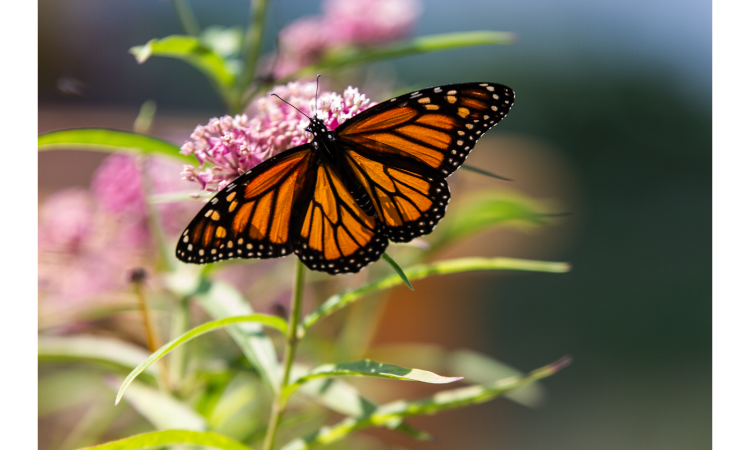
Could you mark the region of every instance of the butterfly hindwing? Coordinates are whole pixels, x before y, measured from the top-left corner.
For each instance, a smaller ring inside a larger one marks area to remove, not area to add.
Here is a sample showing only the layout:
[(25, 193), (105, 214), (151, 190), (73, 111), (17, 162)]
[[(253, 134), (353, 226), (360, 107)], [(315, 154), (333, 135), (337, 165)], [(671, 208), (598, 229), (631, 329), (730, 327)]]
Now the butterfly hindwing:
[(382, 151), (385, 147), (399, 150), (393, 157), (413, 159), (432, 169), (436, 169), (445, 178), (461, 166), (479, 138), (507, 115), (513, 103), (515, 94), (512, 89), (500, 84), (490, 83), (465, 83), (423, 89), (391, 99), (364, 111), (335, 129), (342, 141), (352, 147), (364, 150)]
[(382, 225), (359, 206), (337, 171), (327, 164), (321, 161), (315, 173), (314, 195), (299, 210), (304, 216), (301, 222), (294, 251), (309, 268), (330, 273), (358, 272), (363, 267), (380, 258), (388, 243)]
[(306, 144), (279, 154), (257, 166), (239, 177), (218, 193), (206, 204), (182, 234), (176, 250), (177, 259), (193, 263), (203, 263), (235, 258), (271, 258), (284, 256), (293, 253), (295, 209), (311, 193), (309, 174), (315, 158), (310, 145)]
[(444, 215), (450, 198), (450, 190), (446, 181), (435, 171), (416, 166), (410, 161), (389, 158), (387, 151), (384, 158), (370, 151), (365, 155), (350, 147), (344, 147), (346, 157), (354, 177), (367, 195), (367, 200), (363, 206), (370, 206), (371, 214), (383, 224), (389, 239), (396, 242), (406, 242), (431, 232)]

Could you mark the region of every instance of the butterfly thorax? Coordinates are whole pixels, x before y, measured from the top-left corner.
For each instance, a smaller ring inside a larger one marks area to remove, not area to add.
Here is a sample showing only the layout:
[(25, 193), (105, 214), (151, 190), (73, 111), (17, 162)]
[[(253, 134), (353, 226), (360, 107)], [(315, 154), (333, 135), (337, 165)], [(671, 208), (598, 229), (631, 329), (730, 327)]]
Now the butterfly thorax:
[(334, 142), (338, 139), (334, 130), (328, 130), (323, 120), (313, 116), (306, 130), (307, 131), (313, 134), (313, 138), (312, 144), (314, 149), (319, 150), (323, 149), (327, 150), (327, 154), (332, 157), (334, 156)]

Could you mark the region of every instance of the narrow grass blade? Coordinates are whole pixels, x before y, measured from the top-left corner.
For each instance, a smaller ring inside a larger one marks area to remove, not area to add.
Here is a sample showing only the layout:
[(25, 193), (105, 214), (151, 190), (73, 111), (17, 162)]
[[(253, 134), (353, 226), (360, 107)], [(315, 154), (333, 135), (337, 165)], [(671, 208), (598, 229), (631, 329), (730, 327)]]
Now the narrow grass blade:
[(523, 377), (514, 377), (497, 381), (486, 385), (477, 385), (440, 392), (430, 397), (414, 401), (399, 400), (382, 406), (365, 418), (347, 418), (337, 424), (322, 428), (315, 433), (303, 439), (298, 439), (284, 446), (282, 450), (305, 450), (337, 441), (349, 434), (358, 430), (373, 427), (388, 427), (391, 423), (411, 416), (432, 414), (464, 406), (483, 403), (519, 388), (529, 383), (552, 375), (566, 366), (571, 362), (570, 358), (566, 357), (554, 363), (536, 370)]
[[(561, 262), (549, 262), (509, 258), (459, 258), (434, 263), (418, 265), (405, 269), (404, 273), (410, 280), (416, 280), (435, 275), (484, 270), (507, 270), (530, 271), (561, 273), (571, 270), (569, 264)], [(326, 300), (323, 304), (306, 316), (302, 325), (305, 330), (327, 316), (369, 293), (399, 285), (402, 279), (399, 275), (392, 275), (367, 284), (359, 288), (335, 295)]]
[(289, 396), (299, 387), (310, 380), (318, 378), (327, 378), (337, 376), (363, 376), (415, 381), (434, 384), (445, 384), (461, 380), (464, 377), (444, 377), (431, 372), (418, 369), (413, 369), (367, 360), (360, 361), (337, 364), (331, 364), (320, 366), (314, 369), (309, 373), (299, 378), (285, 389), (285, 396)]
[(262, 324), (278, 330), (285, 334), (287, 326), (285, 321), (279, 317), (260, 314), (232, 317), (209, 322), (192, 329), (181, 336), (171, 341), (160, 348), (134, 369), (126, 378), (123, 382), (118, 392), (115, 404), (119, 403), (126, 389), (135, 378), (144, 370), (152, 364), (175, 348), (205, 333), (229, 326), (235, 324), (243, 322), (253, 322)]
[[(137, 346), (117, 339), (99, 336), (77, 336), (73, 337), (57, 336), (53, 337), (42, 336), (38, 337), (38, 356), (40, 361), (78, 360), (104, 363), (128, 369), (136, 368), (148, 356), (148, 352)], [(153, 376), (153, 371), (149, 371)]]
[(65, 149), (70, 150), (85, 150), (105, 152), (120, 152), (134, 154), (146, 154), (166, 156), (184, 162), (195, 162), (194, 158), (189, 157), (180, 153), (180, 148), (172, 143), (146, 135), (125, 131), (101, 128), (80, 128), (56, 131), (40, 135), (38, 139), (38, 151), (44, 151)]
[(414, 289), (401, 267), (386, 253), (383, 253), (382, 257), (385, 261), (389, 263), (394, 270), (401, 278), (408, 287), (413, 291)]
[(330, 52), (324, 56), (322, 60), (315, 64), (302, 69), (289, 78), (294, 79), (304, 76), (315, 74), (322, 70), (374, 63), (378, 61), (389, 60), (417, 54), (428, 53), (481, 45), (500, 45), (511, 44), (515, 42), (515, 34), (506, 32), (482, 31), (449, 33), (419, 37), (409, 40), (386, 46), (366, 48), (344, 48)]
[(229, 93), (235, 82), (236, 75), (230, 65), (218, 54), (202, 43), (200, 39), (194, 36), (174, 35), (159, 39), (153, 39), (144, 45), (132, 47), (129, 52), (134, 55), (140, 65), (152, 56), (170, 57), (182, 60), (193, 66), (204, 74), (215, 86), (226, 100)]
[(251, 448), (214, 432), (203, 432), (184, 430), (167, 430), (146, 433), (107, 443), (86, 448), (80, 450), (121, 450), (151, 448), (151, 447), (180, 444), (189, 444), (198, 445), (225, 450), (252, 450)]

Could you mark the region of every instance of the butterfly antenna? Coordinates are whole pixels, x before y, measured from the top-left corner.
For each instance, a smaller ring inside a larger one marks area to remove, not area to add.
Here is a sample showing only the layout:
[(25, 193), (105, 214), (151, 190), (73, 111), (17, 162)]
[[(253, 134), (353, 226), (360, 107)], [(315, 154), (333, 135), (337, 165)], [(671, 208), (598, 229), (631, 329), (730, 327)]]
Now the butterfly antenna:
[(318, 95), (319, 79), (321, 75), (319, 73), (316, 77), (316, 89), (315, 108), (315, 115), (317, 118), (317, 113)]
[(273, 93), (271, 95), (275, 96), (285, 103), (292, 107), (310, 120), (312, 121), (312, 119), (311, 118), (296, 107), (279, 96), (277, 94)]

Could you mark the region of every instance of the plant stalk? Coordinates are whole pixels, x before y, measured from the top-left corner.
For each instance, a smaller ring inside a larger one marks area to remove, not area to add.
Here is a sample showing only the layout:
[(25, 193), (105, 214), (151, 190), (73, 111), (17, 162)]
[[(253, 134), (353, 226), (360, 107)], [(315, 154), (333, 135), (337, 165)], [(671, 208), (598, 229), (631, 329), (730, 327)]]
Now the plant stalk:
[(276, 393), (272, 408), (268, 427), (264, 443), (264, 450), (272, 450), (274, 445), (278, 426), (280, 422), (287, 402), (287, 398), (284, 394), (285, 389), (289, 383), (292, 365), (293, 364), (299, 340), (298, 328), (300, 323), (302, 306), (305, 269), (301, 261), (298, 258), (292, 298), (292, 302), (286, 338), (286, 344), (284, 360), (284, 369), (280, 385)]
[[(135, 269), (131, 277), (134, 291), (138, 301), (146, 336), (147, 344), (150, 352), (155, 353), (160, 347), (156, 332), (145, 297), (145, 273), (140, 269)], [(164, 389), (168, 389), (170, 385), (168, 374), (168, 369), (164, 360), (161, 359), (159, 369), (159, 380), (161, 385)]]
[(261, 51), (264, 31), (266, 26), (266, 18), (268, 7), (270, 0), (253, 0), (251, 10), (251, 22), (248, 29), (245, 41), (245, 63), (241, 74), (237, 82), (235, 95), (233, 96), (236, 102), (232, 109), (231, 113), (237, 114), (241, 112), (243, 95), (253, 81), (256, 75), (257, 66)]
[(178, 17), (178, 19), (182, 27), (185, 34), (192, 36), (198, 36), (200, 29), (194, 14), (186, 0), (172, 0), (172, 4)]

